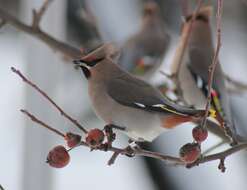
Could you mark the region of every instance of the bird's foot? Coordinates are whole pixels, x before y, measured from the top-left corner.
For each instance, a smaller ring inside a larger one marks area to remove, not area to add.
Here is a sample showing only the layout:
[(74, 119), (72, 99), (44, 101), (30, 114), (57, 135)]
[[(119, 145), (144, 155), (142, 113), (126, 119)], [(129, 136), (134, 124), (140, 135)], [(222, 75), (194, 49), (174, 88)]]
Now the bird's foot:
[(140, 144), (139, 146), (139, 142), (131, 140), (130, 138), (128, 142), (130, 144), (128, 146), (134, 150), (138, 150), (141, 149)]
[(112, 144), (110, 144), (107, 142), (102, 144), (101, 144), (99, 148), (100, 149), (107, 152), (112, 146)]
[(135, 156), (135, 152), (133, 148), (129, 146), (127, 146), (124, 150), (126, 156), (130, 157), (134, 157)]
[(106, 135), (108, 147), (109, 145), (111, 148), (112, 143), (116, 138), (116, 134), (114, 133), (112, 129), (113, 129), (112, 125), (110, 124), (109, 124), (105, 126), (104, 129)]
[(129, 157), (134, 157), (135, 155), (135, 150), (140, 150), (141, 149), (139, 145), (137, 144), (139, 143), (130, 139), (129, 140), (129, 145), (124, 149), (125, 151), (125, 155)]

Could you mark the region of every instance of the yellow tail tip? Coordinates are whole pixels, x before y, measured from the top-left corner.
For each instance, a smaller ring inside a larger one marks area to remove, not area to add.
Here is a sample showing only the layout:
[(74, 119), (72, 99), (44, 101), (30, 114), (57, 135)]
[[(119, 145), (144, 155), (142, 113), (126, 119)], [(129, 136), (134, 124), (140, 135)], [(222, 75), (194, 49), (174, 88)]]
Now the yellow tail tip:
[(209, 112), (209, 117), (216, 118), (216, 110), (212, 109), (210, 109)]

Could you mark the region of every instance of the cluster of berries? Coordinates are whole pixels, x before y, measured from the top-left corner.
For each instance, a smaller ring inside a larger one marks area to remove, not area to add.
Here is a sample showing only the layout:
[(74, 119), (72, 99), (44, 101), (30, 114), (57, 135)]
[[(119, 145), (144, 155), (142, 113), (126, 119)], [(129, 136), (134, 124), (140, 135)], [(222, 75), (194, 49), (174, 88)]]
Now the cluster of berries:
[[(56, 168), (60, 168), (64, 167), (69, 163), (70, 159), (69, 151), (63, 146), (61, 145), (59, 145), (55, 147), (48, 153), (47, 159), (47, 163), (51, 166)], [(102, 144), (105, 138), (105, 135), (103, 131), (99, 129), (93, 129), (89, 131), (86, 136), (85, 141), (91, 148), (96, 148)], [(69, 132), (64, 135), (64, 138), (68, 147), (71, 148), (73, 148), (79, 145), (81, 141), (81, 136), (76, 134), (72, 133)]]
[[(192, 134), (195, 141), (195, 142), (186, 144), (180, 148), (180, 159), (187, 163), (192, 163), (198, 159), (200, 157), (201, 153), (200, 143), (207, 139), (208, 133), (208, 131), (200, 126), (198, 126), (193, 129)], [(70, 159), (69, 151), (63, 146), (61, 145), (57, 145), (59, 146), (54, 147), (49, 153), (47, 157), (47, 163), (51, 166), (56, 168), (60, 168), (64, 167), (69, 163)], [(105, 138), (105, 134), (102, 130), (98, 129), (93, 129), (88, 132), (86, 136), (85, 141), (91, 148), (96, 148), (100, 146), (103, 142)], [(81, 136), (77, 134), (71, 133), (70, 132), (65, 134), (64, 138), (68, 147), (73, 148), (79, 145), (81, 141)]]
[(202, 127), (200, 126), (196, 126), (192, 131), (193, 139), (194, 137), (195, 142), (186, 144), (181, 147), (179, 153), (181, 160), (188, 164), (191, 163), (195, 162), (200, 156), (201, 154), (201, 150), (200, 143), (207, 139), (208, 135), (208, 131)]

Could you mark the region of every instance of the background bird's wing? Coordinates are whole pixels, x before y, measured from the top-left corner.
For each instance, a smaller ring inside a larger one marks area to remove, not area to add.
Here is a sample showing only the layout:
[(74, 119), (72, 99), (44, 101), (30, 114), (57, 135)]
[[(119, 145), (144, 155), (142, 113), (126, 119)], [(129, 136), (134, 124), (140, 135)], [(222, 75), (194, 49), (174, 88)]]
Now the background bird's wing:
[[(208, 69), (211, 63), (212, 63), (213, 55), (213, 48), (209, 49), (204, 48), (204, 50), (200, 48), (191, 48), (190, 53), (190, 60), (188, 64), (189, 71), (190, 71), (197, 84), (201, 83), (200, 87), (205, 95), (206, 96), (207, 96), (208, 90)], [(220, 64), (217, 64), (212, 85), (213, 88), (217, 93), (219, 101), (219, 105), (215, 107), (218, 112), (225, 118), (226, 116), (230, 123), (231, 121), (230, 104), (225, 85), (225, 80), (223, 72), (221, 68)], [(198, 82), (199, 79), (202, 82)]]
[(171, 113), (181, 115), (196, 115), (204, 113), (204, 111), (200, 110), (191, 109), (186, 107), (175, 104), (169, 101), (156, 89), (149, 84), (143, 81), (131, 76), (127, 74), (121, 76), (110, 81), (108, 85), (108, 93), (114, 100), (123, 105), (132, 107), (148, 111), (160, 112)]
[[(229, 96), (228, 96), (225, 84), (225, 78), (223, 72), (219, 63), (218, 63), (214, 74), (214, 78), (212, 84), (213, 89), (216, 93), (216, 96), (212, 94), (212, 104), (216, 110), (226, 122), (228, 127), (230, 128), (234, 136), (235, 136), (236, 132), (236, 127), (235, 129), (234, 121), (232, 117)], [(188, 67), (191, 73), (197, 84), (198, 84), (198, 79), (202, 81), (201, 89), (205, 96), (206, 98), (208, 91), (208, 69), (210, 65), (212, 62), (214, 51), (213, 53), (213, 48), (191, 48), (190, 53), (190, 60), (188, 64)]]

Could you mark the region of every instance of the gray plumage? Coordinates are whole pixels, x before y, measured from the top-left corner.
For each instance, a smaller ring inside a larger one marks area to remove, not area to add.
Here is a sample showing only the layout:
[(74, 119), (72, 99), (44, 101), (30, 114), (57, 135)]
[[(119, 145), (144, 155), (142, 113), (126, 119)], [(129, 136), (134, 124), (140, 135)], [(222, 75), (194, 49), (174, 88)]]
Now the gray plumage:
[[(173, 114), (168, 111), (158, 107), (152, 107), (155, 105), (165, 105), (168, 109), (178, 113), (182, 115), (194, 115), (198, 113), (202, 113), (196, 110), (184, 107), (173, 103), (168, 100), (155, 88), (146, 82), (139, 79), (126, 73), (109, 81), (107, 85), (108, 87), (107, 91), (110, 96), (115, 100), (123, 105), (145, 110), (148, 111), (161, 112), (165, 112), (169, 114)], [(138, 104), (144, 105), (139, 107)]]

